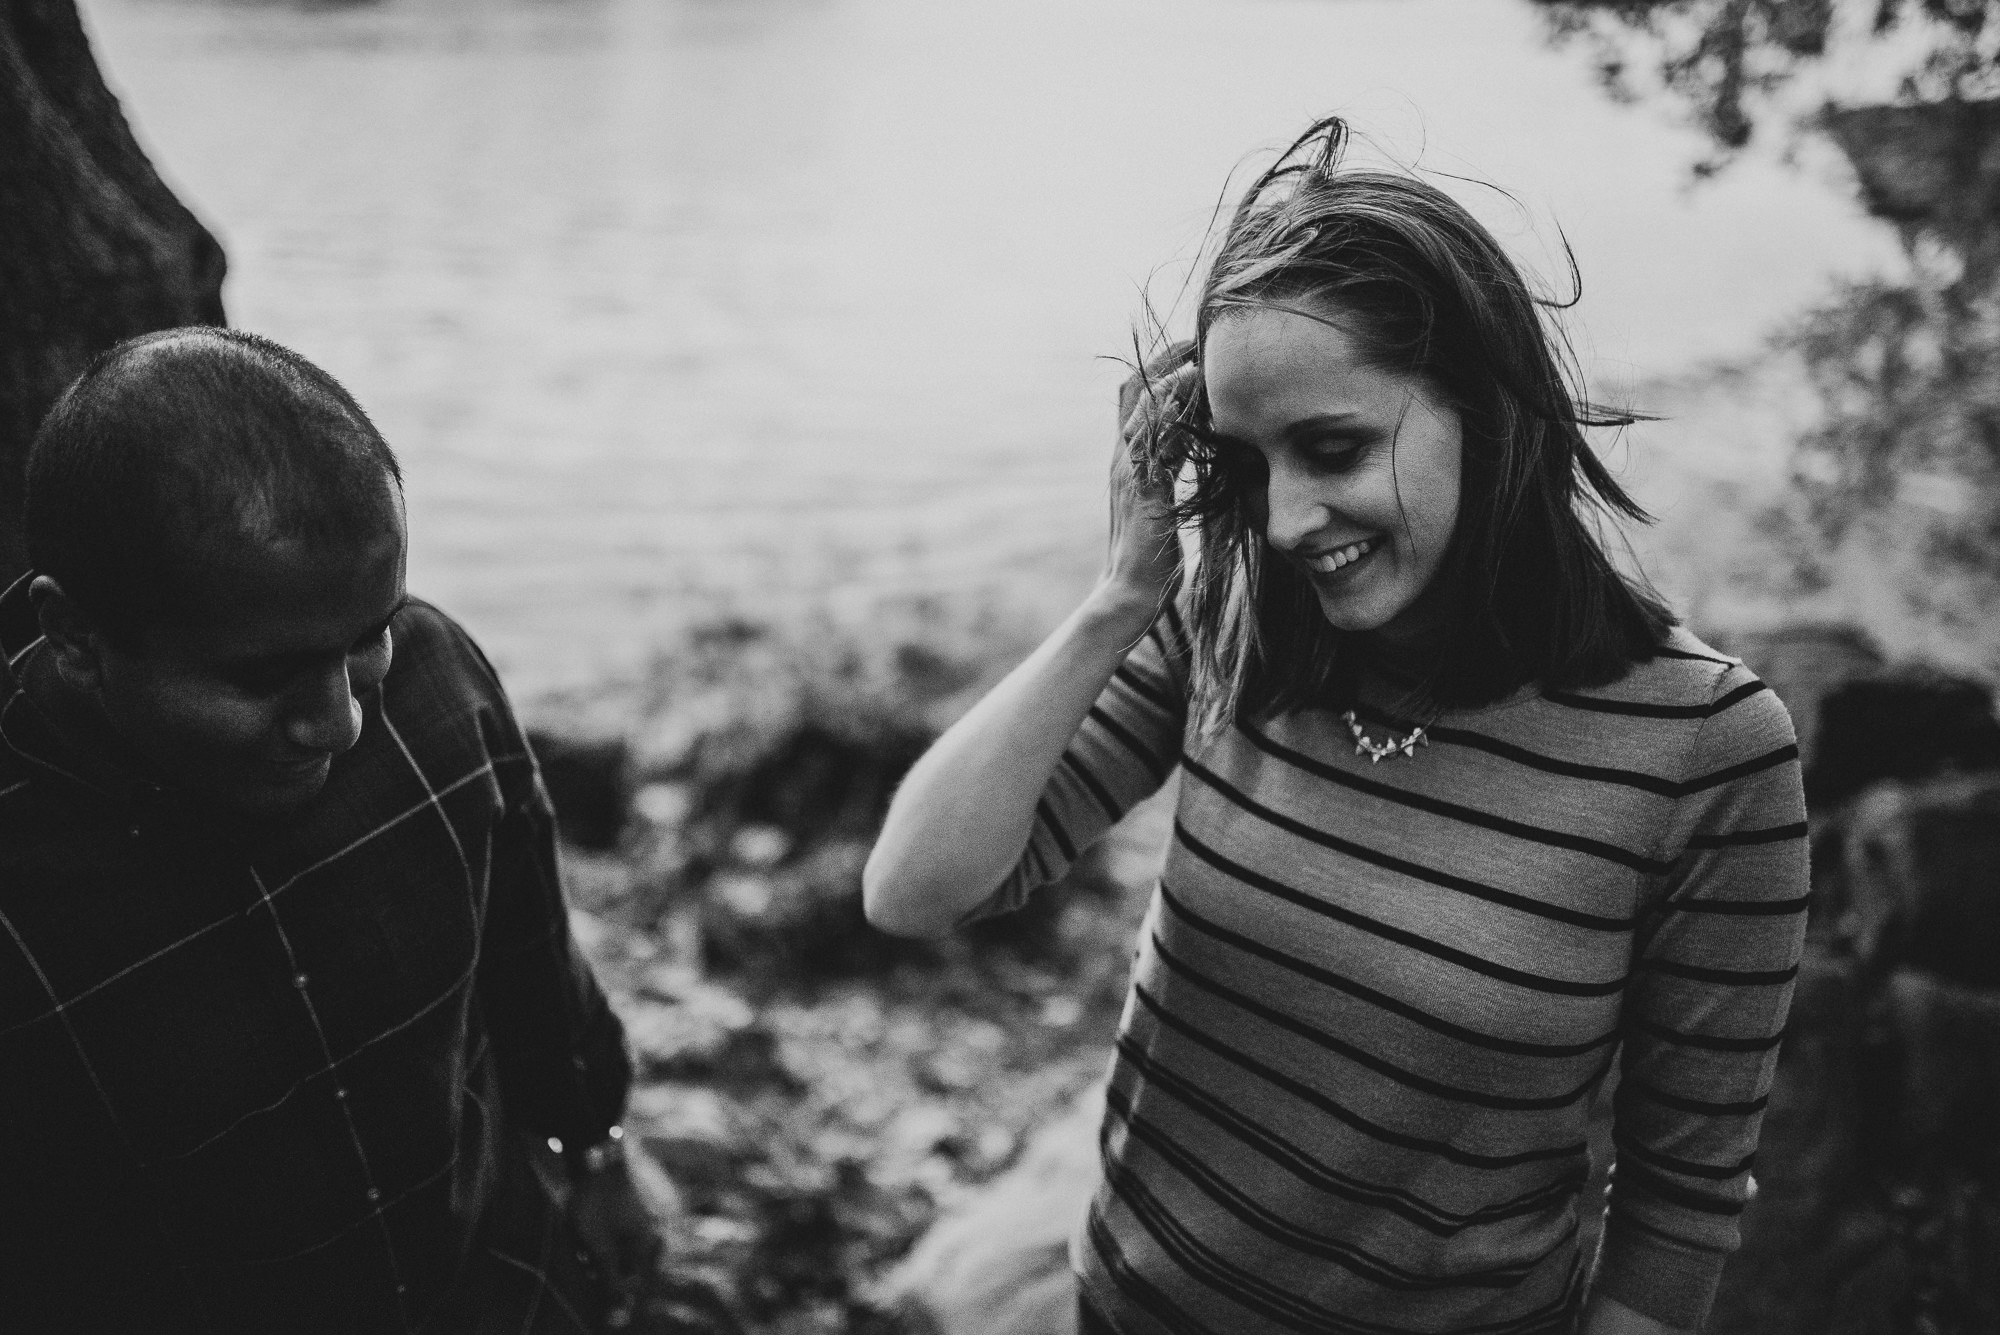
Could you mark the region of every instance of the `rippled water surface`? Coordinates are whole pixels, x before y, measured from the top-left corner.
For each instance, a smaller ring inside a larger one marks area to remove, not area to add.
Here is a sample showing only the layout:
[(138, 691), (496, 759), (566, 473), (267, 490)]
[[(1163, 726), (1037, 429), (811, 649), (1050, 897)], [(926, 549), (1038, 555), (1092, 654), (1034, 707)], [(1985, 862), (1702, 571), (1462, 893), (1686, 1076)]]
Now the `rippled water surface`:
[(1550, 52), (1528, 5), (1501, 0), (400, 0), (358, 7), (85, 0), (103, 63), (158, 163), (229, 248), (231, 318), (301, 348), (352, 385), (406, 460), (413, 527), (412, 586), (466, 619), (519, 686), (533, 690), (628, 666), (687, 616), (720, 601), (768, 610), (920, 590), (1017, 604), (1046, 617), (1081, 590), (1098, 552), (1110, 399), (1140, 287), (1171, 295), (1232, 167), (1327, 110), (1346, 111), (1397, 156), (1505, 185), (1520, 203), (1452, 184), (1545, 273), (1561, 227), (1585, 272), (1580, 343), (1600, 377), (1629, 382), (1744, 350), (1829, 279), (1889, 263), (1893, 247), (1830, 172), (1750, 160), (1712, 187), (1685, 189), (1698, 144), (1659, 108), (1614, 108), (1595, 89), (1581, 52)]

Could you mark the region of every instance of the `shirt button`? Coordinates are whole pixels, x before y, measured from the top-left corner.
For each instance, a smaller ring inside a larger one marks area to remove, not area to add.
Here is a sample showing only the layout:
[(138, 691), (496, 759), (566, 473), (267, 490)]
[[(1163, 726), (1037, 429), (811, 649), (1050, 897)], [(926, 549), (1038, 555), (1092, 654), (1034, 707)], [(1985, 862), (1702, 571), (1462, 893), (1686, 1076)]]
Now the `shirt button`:
[(305, 972), (300, 972), (293, 977), (292, 982), (294, 987), (302, 991), (307, 988), (309, 981), (309, 977)]
[(380, 1198), (380, 1193), (378, 1189), (371, 1187), (365, 1193), (366, 1199), (371, 1203), (379, 1202)]

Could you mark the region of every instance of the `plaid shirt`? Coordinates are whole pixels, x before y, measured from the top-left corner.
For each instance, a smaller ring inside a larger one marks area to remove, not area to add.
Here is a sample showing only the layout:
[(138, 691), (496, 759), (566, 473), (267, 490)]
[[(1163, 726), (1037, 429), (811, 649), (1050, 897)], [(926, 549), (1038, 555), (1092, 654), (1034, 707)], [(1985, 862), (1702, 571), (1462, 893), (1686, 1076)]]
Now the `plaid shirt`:
[(369, 701), (360, 743), (335, 761), (325, 790), (298, 818), (253, 831), (142, 783), (85, 783), (22, 684), (41, 645), (23, 579), (0, 599), (0, 1297), (0, 1328), (10, 1331), (236, 1332), (572, 1331), (589, 1328), (580, 1269), (557, 1207), (543, 1138), (594, 1144), (620, 1113), (631, 1074), (619, 1026), (572, 941), (558, 878), (549, 804), (493, 669), (462, 630), (435, 609), (414, 602), (395, 618), (393, 668)]

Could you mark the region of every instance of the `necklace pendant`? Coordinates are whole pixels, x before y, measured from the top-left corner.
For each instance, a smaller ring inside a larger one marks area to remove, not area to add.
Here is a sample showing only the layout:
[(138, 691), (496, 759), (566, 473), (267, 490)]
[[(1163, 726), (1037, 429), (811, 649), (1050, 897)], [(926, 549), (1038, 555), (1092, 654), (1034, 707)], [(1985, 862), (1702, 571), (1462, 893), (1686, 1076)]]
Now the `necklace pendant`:
[(1349, 709), (1341, 715), (1355, 743), (1355, 755), (1369, 755), (1371, 765), (1379, 764), (1385, 757), (1400, 755), (1407, 759), (1413, 759), (1416, 745), (1429, 746), (1428, 725), (1420, 725), (1405, 736), (1400, 738), (1391, 731), (1385, 740), (1378, 743), (1369, 738), (1355, 711)]

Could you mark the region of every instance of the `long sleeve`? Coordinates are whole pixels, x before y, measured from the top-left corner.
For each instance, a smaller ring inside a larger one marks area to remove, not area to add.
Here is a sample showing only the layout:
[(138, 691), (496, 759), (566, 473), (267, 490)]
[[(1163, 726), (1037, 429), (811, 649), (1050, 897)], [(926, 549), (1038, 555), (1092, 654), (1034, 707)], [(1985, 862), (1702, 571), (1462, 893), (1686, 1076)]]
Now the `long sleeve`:
[(479, 992), (498, 1062), (503, 1098), (512, 1117), (538, 1137), (554, 1136), (571, 1145), (595, 1144), (621, 1115), (633, 1073), (622, 1029), (571, 934), (555, 848), (553, 811), (534, 760), (511, 714), (503, 712), (487, 717), (488, 745), (507, 809), (494, 835), (492, 883), (481, 951)]
[(1179, 610), (1169, 604), (1115, 672), (1064, 753), (1038, 803), (1030, 839), (1014, 869), (990, 897), (966, 916), (969, 921), (1018, 909), (1035, 889), (1060, 879), (1081, 854), (1130, 809), (1164, 784), (1180, 759), (1188, 690), (1188, 639)]
[(1777, 698), (1741, 665), (1723, 667), (1692, 743), (1665, 849), (1671, 860), (1639, 937), (1622, 1019), (1623, 1057), (1615, 1107), (1616, 1164), (1597, 1286), (1610, 1297), (1672, 1326), (1695, 1330), (1707, 1312), (1724, 1260), (1735, 1247), (1763, 1110), (1768, 1098), (1803, 942), (1808, 886), (1805, 812), (1792, 724)]

